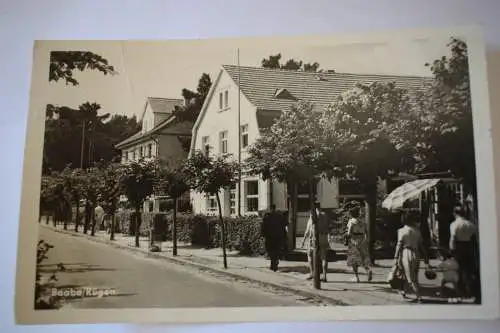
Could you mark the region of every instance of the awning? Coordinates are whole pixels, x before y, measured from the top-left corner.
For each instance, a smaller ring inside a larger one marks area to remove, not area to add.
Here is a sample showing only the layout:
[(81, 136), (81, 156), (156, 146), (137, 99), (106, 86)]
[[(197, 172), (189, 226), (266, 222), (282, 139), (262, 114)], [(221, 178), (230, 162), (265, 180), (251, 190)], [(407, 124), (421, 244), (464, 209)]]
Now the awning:
[(382, 203), (382, 207), (389, 210), (397, 210), (402, 208), (404, 203), (410, 200), (418, 198), (422, 192), (435, 186), (442, 180), (439, 179), (419, 179), (404, 184), (400, 186), (395, 189), (386, 197)]

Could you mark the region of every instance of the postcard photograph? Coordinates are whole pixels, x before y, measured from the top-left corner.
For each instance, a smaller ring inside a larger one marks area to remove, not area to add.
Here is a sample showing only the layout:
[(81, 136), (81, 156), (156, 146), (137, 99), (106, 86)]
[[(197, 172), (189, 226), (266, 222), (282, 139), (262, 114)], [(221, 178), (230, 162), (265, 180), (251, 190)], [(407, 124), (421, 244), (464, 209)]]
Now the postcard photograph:
[(465, 29), (451, 32), (364, 35), (353, 38), (320, 36), (154, 41), (35, 41), (20, 226), (16, 313), (23, 323), (50, 322), (149, 321), (187, 322), (216, 321), (333, 319), (362, 307), (360, 318), (412, 319), (428, 314), (432, 319), (488, 315), (498, 310), (497, 236), (488, 101), (483, 44)]

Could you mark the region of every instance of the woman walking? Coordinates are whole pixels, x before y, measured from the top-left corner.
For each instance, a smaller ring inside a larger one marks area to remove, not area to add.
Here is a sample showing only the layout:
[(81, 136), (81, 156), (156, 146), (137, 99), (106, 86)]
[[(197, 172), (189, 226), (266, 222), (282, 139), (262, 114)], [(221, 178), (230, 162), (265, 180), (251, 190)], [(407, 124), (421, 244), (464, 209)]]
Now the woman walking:
[(359, 220), (359, 207), (354, 207), (350, 209), (350, 218), (347, 225), (348, 248), (347, 265), (352, 267), (355, 277), (352, 279), (359, 284), (360, 281), (358, 273), (358, 269), (361, 265), (366, 270), (368, 277), (368, 281), (369, 283), (372, 279), (371, 263), (368, 249), (367, 232), (366, 224), (362, 221)]
[[(419, 219), (420, 215), (418, 210), (409, 210), (404, 214), (403, 221), (404, 226), (398, 230), (398, 239), (394, 258), (395, 262), (393, 268), (393, 272), (399, 269), (404, 273), (405, 287), (411, 287), (416, 296), (415, 302), (421, 302), (420, 288), (418, 278), (420, 259), (423, 256), (426, 268), (429, 268), (429, 260), (422, 242), (422, 237), (419, 228)], [(405, 288), (404, 287), (400, 294), (405, 298), (406, 298)]]

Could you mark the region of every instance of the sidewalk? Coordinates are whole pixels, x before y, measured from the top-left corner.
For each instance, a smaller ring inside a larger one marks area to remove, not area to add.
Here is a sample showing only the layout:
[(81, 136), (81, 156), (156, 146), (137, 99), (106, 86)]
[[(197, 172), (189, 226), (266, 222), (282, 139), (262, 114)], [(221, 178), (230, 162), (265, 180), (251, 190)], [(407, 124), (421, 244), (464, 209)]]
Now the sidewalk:
[[(364, 272), (360, 273), (361, 283), (350, 282), (353, 276), (352, 272), (346, 265), (345, 261), (330, 262), (327, 277), (327, 282), (321, 284), (321, 290), (314, 289), (311, 281), (307, 281), (308, 269), (306, 262), (294, 261), (281, 261), (278, 272), (269, 271), (269, 261), (262, 257), (251, 257), (239, 256), (236, 251), (227, 251), (228, 269), (223, 268), (221, 249), (206, 249), (194, 248), (190, 244), (178, 243), (178, 256), (172, 256), (172, 242), (161, 242), (161, 252), (150, 252), (148, 240), (141, 237), (140, 248), (135, 248), (135, 238), (119, 234), (115, 234), (115, 241), (109, 241), (109, 235), (102, 231), (98, 231), (95, 236), (85, 235), (80, 232), (76, 234), (73, 230), (74, 226), (69, 225), (67, 230), (63, 230), (62, 224), (56, 228), (41, 222), (41, 226), (65, 233), (86, 238), (92, 241), (108, 244), (115, 247), (175, 262), (179, 264), (194, 266), (203, 269), (227, 275), (239, 280), (244, 280), (300, 295), (306, 298), (316, 299), (333, 305), (394, 305), (407, 304), (408, 300), (402, 299), (395, 291), (391, 290), (385, 281), (393, 260), (377, 260), (376, 265), (373, 269), (373, 281), (368, 283)], [(424, 301), (431, 303), (446, 303), (447, 301), (436, 296), (440, 282), (440, 274), (434, 281), (427, 280), (421, 269), (420, 278), (424, 295)], [(430, 264), (437, 265), (437, 261)]]

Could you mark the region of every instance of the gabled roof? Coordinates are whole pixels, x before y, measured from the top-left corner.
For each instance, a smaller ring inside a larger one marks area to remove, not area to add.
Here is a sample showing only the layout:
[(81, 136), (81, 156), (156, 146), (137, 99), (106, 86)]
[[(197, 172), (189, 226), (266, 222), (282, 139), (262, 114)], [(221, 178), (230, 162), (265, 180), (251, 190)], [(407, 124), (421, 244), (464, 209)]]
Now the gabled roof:
[[(394, 75), (360, 74), (322, 72), (322, 73), (255, 67), (228, 65), (222, 65), (223, 69), (228, 73), (236, 84), (240, 83), (240, 89), (246, 97), (257, 109), (279, 111), (286, 110), (298, 100), (307, 100), (313, 102), (318, 109), (322, 109), (331, 103), (342, 93), (352, 88), (358, 83), (370, 84), (377, 81), (388, 82), (394, 82), (397, 87), (413, 90), (419, 90), (423, 88), (425, 83), (431, 81), (432, 77), (404, 76)], [(285, 98), (289, 95), (294, 98)]]
[(156, 97), (147, 97), (147, 102), (151, 107), (151, 108), (154, 113), (170, 113), (174, 110), (175, 106), (180, 106), (184, 103), (183, 99), (162, 98)]
[[(144, 133), (143, 132), (139, 132), (126, 139), (115, 145), (116, 149), (121, 149), (139, 142), (143, 140), (150, 139), (159, 134), (162, 130), (168, 129), (169, 125), (173, 124), (176, 118), (175, 116), (171, 116), (159, 124), (149, 131)], [(181, 130), (179, 131), (174, 131), (166, 133), (160, 133), (162, 134), (166, 134), (182, 136), (191, 136), (191, 130)]]
[[(176, 106), (182, 106), (185, 100), (181, 99), (167, 98), (154, 97), (147, 97), (141, 117), (141, 122), (143, 119), (148, 105), (150, 105), (153, 113), (168, 114), (172, 114)], [(148, 138), (157, 133), (171, 124), (175, 117), (171, 116), (167, 117), (168, 118), (158, 124), (149, 131), (144, 133), (141, 131), (129, 137), (115, 145), (116, 149), (120, 149), (127, 146), (137, 142), (143, 139)], [(180, 133), (183, 135), (186, 133)]]

